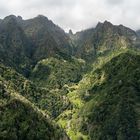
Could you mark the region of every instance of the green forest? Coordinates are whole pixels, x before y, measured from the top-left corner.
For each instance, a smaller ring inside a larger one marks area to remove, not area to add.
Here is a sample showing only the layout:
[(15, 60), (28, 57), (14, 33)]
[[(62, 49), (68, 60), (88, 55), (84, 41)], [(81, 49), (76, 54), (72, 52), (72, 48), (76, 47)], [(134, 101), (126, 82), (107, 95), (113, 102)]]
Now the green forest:
[(71, 30), (68, 34), (61, 28), (46, 17), (41, 15), (32, 19), (24, 20), (11, 14), (0, 21), (0, 139), (3, 140), (140, 140), (140, 36), (139, 32), (133, 30), (122, 25), (114, 25), (107, 21), (97, 24), (95, 28), (92, 28), (73, 34)]

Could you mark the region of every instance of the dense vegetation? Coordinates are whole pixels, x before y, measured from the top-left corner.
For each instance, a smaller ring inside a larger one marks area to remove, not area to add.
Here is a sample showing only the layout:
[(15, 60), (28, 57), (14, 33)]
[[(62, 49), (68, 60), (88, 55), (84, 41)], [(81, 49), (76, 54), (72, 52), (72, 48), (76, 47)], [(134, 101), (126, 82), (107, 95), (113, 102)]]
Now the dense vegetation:
[(63, 93), (67, 92), (66, 91), (66, 89), (63, 89), (58, 92), (58, 90), (57, 89), (52, 90), (52, 91), (46, 88), (42, 88), (37, 86), (30, 81), (25, 78), (20, 74), (19, 74), (14, 70), (12, 68), (6, 67), (5, 66), (1, 64), (0, 67), (0, 76), (1, 74), (0, 80), (3, 82), (7, 82), (7, 86), (11, 88), (13, 90), (17, 92), (21, 95), (25, 97), (39, 107), (44, 110), (47, 110), (52, 117), (56, 117), (58, 115), (64, 110), (71, 106), (69, 99), (63, 94), (62, 93), (63, 90)]
[(122, 25), (116, 26), (106, 21), (103, 23), (98, 23), (97, 27), (73, 34), (71, 30), (68, 35), (59, 27), (47, 18), (40, 15), (35, 18), (27, 20), (12, 15), (1, 20), (0, 25), (0, 139), (11, 140), (21, 139), (64, 140), (139, 140), (140, 138), (140, 63), (140, 42), (139, 31), (136, 32)]
[(56, 88), (60, 89), (66, 84), (76, 83), (80, 81), (82, 77), (82, 72), (83, 74), (86, 68), (84, 60), (81, 59), (71, 58), (67, 60), (64, 59), (59, 57), (51, 57), (51, 58), (40, 60), (42, 61), (39, 61), (33, 70), (31, 77), (31, 79), (41, 86), (56, 89)]
[[(62, 115), (58, 117), (58, 123), (62, 125), (65, 128), (72, 139), (79, 139), (77, 138), (86, 139), (100, 139), (114, 139), (125, 140), (132, 139), (139, 140), (139, 108), (140, 94), (139, 96), (140, 90), (139, 86), (140, 72), (140, 67), (139, 63), (140, 59), (140, 55), (133, 54), (129, 52), (123, 53), (112, 59), (100, 68), (98, 68), (86, 76), (84, 80), (80, 82), (76, 90), (68, 94), (72, 98), (77, 98), (77, 101), (81, 101), (81, 105), (77, 107), (71, 111), (65, 111)], [(85, 85), (84, 81), (90, 82)], [(77, 125), (74, 124), (77, 123)]]
[(24, 97), (22, 96), (18, 93), (14, 91), (10, 88), (8, 83), (5, 81), (0, 81), (0, 139), (6, 140), (8, 139), (13, 140), (22, 139), (20, 140), (28, 139), (26, 140), (40, 139), (53, 140), (55, 139), (66, 140), (68, 139), (65, 133), (56, 125), (52, 121), (49, 117), (47, 113), (41, 110), (28, 100)]

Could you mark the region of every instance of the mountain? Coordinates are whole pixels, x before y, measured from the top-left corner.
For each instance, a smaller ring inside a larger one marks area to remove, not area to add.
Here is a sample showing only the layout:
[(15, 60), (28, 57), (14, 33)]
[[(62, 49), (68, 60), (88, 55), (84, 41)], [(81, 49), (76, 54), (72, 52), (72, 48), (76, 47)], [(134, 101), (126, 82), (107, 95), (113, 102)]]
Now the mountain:
[[(6, 67), (2, 64), (0, 66), (0, 75), (1, 75), (0, 79), (4, 84), (6, 81), (7, 85), (6, 87), (10, 87), (10, 89), (18, 93), (27, 99), (38, 107), (46, 112), (53, 118), (57, 117), (60, 114), (65, 110), (71, 107), (71, 104), (69, 100), (66, 96), (67, 90), (66, 88), (62, 88), (59, 92), (57, 89), (53, 88), (53, 90), (39, 86), (35, 84), (31, 81), (27, 79), (20, 74), (18, 73), (14, 70), (12, 68)], [(41, 79), (40, 80), (41, 82)]]
[(29, 39), (27, 38), (22, 29), (18, 24), (16, 19), (17, 18), (13, 16), (9, 16), (5, 18), (0, 22), (0, 62), (6, 64), (4, 65), (10, 66), (16, 69), (17, 71), (22, 72), (25, 74), (29, 71), (30, 67), (30, 65), (31, 59), (30, 61), (31, 53), (31, 44)]
[(34, 18), (25, 20), (18, 16), (10, 15), (0, 21), (0, 139), (12, 140), (19, 139), (31, 139), (54, 140), (140, 140), (140, 86), (140, 67), (139, 63), (140, 59), (140, 42), (139, 31), (134, 31), (129, 28), (122, 25), (114, 25), (106, 20), (104, 23), (98, 23), (96, 27), (81, 31), (74, 34), (71, 30), (67, 33), (42, 14)]
[(10, 93), (7, 91), (3, 89), (3, 92), (5, 93), (1, 93), (1, 96), (4, 96), (4, 101), (7, 95), (8, 94), (12, 94), (12, 97), (8, 95), (8, 101), (3, 103), (0, 107), (1, 114), (0, 119), (2, 120), (0, 124), (1, 125), (0, 138), (3, 139), (13, 139), (11, 140), (20, 139), (40, 139), (38, 138), (47, 139), (61, 139), (65, 138), (66, 140), (66, 135), (60, 135), (62, 130), (60, 129), (52, 123), (51, 122), (44, 114), (31, 104), (26, 101), (26, 99), (15, 94)]
[(58, 26), (56, 25), (50, 20), (47, 17), (40, 15), (32, 19), (26, 20), (25, 19), (22, 23), (21, 21), (21, 25), (27, 37), (31, 39), (33, 41), (35, 49), (34, 58), (34, 59), (39, 60), (50, 56), (54, 56), (55, 54), (59, 54), (63, 53), (69, 55), (71, 54), (71, 48), (69, 44), (69, 38), (65, 32)]
[(130, 139), (139, 140), (139, 131), (140, 129), (139, 124), (140, 96), (139, 94), (140, 90), (139, 83), (140, 67), (139, 63), (140, 59), (140, 55), (136, 55), (136, 54), (130, 51), (126, 51), (118, 54), (105, 63), (99, 67), (92, 71), (81, 80), (78, 85), (73, 91), (68, 93), (68, 95), (72, 100), (75, 107), (72, 111), (68, 110), (66, 111), (58, 117), (58, 123), (64, 128), (71, 139), (82, 139), (86, 140), (89, 139), (93, 140), (98, 139), (96, 140), (103, 139), (115, 139), (132, 140)]
[(15, 140), (20, 139), (46, 139), (52, 140), (56, 139), (61, 140), (68, 140), (68, 138), (66, 134), (56, 125), (50, 119), (46, 113), (40, 110), (29, 101), (25, 98), (17, 93), (13, 91), (8, 89), (6, 83), (2, 83), (0, 80), (0, 114), (1, 112), (0, 119), (0, 139), (6, 140), (7, 139)]
[(35, 18), (27, 20), (23, 20), (20, 16), (17, 17), (13, 15), (10, 15), (2, 20), (0, 23), (0, 54), (1, 62), (6, 64), (7, 66), (11, 66), (21, 73), (28, 76), (30, 71), (30, 67), (36, 63), (40, 60), (47, 57), (54, 56), (57, 54), (62, 55), (64, 56), (62, 57), (69, 57), (71, 54), (72, 49), (69, 43), (69, 38), (65, 32), (59, 27), (45, 17), (40, 15)]
[(101, 23), (99, 22), (95, 28), (88, 29), (81, 32), (78, 32), (71, 37), (72, 41), (73, 39), (73, 45), (74, 43), (76, 47), (75, 50), (75, 55), (89, 61), (93, 60), (96, 56), (104, 54), (104, 53), (117, 48), (124, 47), (122, 48), (130, 47), (134, 46), (134, 44), (137, 38), (137, 36), (136, 32), (122, 25), (116, 26), (107, 21), (103, 22), (105, 23)]

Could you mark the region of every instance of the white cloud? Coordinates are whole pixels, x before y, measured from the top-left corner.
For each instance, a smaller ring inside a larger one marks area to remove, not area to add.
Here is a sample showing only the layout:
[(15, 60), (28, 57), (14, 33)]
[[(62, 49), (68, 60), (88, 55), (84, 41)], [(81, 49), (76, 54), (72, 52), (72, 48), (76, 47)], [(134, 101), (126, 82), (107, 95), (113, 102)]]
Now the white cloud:
[(137, 29), (140, 28), (140, 20), (139, 16), (140, 10), (140, 1), (138, 0), (27, 0), (29, 1), (21, 0), (0, 0), (0, 17), (3, 18), (8, 15), (11, 14), (20, 15), (25, 19), (34, 17), (40, 14), (42, 14), (53, 20), (53, 22), (57, 24), (66, 30), (70, 29), (70, 28), (76, 31), (91, 27), (94, 27), (97, 23), (99, 21), (109, 20), (111, 22), (115, 24), (123, 24), (133, 29)]

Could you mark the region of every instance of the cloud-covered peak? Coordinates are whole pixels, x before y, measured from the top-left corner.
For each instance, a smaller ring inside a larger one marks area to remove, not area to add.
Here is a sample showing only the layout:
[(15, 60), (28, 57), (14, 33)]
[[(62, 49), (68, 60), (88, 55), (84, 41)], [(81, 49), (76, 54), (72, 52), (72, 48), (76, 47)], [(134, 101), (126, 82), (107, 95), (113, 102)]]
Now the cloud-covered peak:
[(122, 24), (129, 27), (133, 29), (139, 29), (140, 27), (140, 20), (139, 16), (140, 10), (140, 1), (138, 0), (85, 0), (33, 0), (28, 0), (28, 2), (25, 2), (25, 0), (1, 0), (0, 3), (0, 18), (4, 18), (6, 16), (11, 14), (24, 16), (22, 17), (25, 19), (32, 18), (39, 14), (45, 15), (55, 23), (62, 27), (63, 28), (67, 31), (71, 28), (74, 32), (80, 30), (81, 30), (92, 27), (95, 27), (99, 20), (102, 22), (106, 20), (110, 21), (114, 24)]

